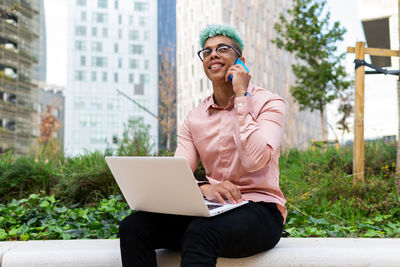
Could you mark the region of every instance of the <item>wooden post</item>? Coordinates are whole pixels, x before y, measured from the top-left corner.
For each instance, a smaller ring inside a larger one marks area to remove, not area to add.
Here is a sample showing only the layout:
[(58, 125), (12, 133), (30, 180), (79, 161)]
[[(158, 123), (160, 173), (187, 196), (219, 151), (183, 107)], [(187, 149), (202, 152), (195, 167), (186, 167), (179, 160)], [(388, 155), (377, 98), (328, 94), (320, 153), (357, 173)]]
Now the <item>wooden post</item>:
[[(353, 183), (355, 184), (359, 181), (364, 184), (364, 90), (365, 68), (364, 66), (361, 66), (356, 69), (355, 82), (355, 108), (354, 113), (355, 117), (354, 130), (353, 158)], [(365, 42), (357, 42), (355, 50), (355, 58), (357, 59), (364, 60), (365, 52)]]
[[(364, 183), (364, 89), (365, 67), (361, 66), (356, 69), (355, 84), (355, 108), (354, 112), (355, 116), (354, 130), (353, 161), (353, 183), (357, 183), (358, 180)], [(364, 60), (365, 54), (376, 56), (397, 57), (400, 57), (400, 50), (393, 50), (378, 48), (365, 48), (365, 42), (357, 42), (355, 47), (347, 47), (347, 53), (356, 53), (356, 59)], [(400, 173), (400, 163), (399, 159), (397, 162), (397, 173)], [(400, 81), (398, 87), (398, 101), (400, 102)], [(400, 184), (400, 174), (396, 181)], [(400, 135), (400, 116), (399, 118), (399, 137)], [(400, 154), (398, 149), (398, 159), (400, 158)], [(400, 10), (400, 0), (399, 1), (399, 12)], [(400, 105), (399, 106), (399, 117), (400, 115)], [(400, 192), (400, 185), (398, 187)]]
[[(397, 94), (398, 100), (397, 104), (398, 108), (398, 127), (397, 146), (397, 150), (396, 169), (396, 176), (395, 181), (396, 189), (399, 194), (400, 190), (400, 75), (399, 75), (397, 83)], [(398, 31), (399, 45), (398, 49), (400, 50), (400, 0), (398, 0)], [(399, 59), (399, 70), (400, 68), (400, 57)]]

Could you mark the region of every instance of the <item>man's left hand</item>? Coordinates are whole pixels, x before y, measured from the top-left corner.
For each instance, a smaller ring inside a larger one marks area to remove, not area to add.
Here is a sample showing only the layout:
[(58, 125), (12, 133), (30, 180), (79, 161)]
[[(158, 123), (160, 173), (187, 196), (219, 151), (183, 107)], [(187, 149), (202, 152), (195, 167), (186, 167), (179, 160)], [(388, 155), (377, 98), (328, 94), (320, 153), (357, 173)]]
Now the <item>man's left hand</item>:
[(232, 75), (232, 82), (233, 90), (236, 96), (242, 96), (246, 93), (251, 77), (251, 76), (241, 64), (237, 64), (230, 67), (226, 74), (225, 79), (225, 81), (229, 81), (229, 76)]

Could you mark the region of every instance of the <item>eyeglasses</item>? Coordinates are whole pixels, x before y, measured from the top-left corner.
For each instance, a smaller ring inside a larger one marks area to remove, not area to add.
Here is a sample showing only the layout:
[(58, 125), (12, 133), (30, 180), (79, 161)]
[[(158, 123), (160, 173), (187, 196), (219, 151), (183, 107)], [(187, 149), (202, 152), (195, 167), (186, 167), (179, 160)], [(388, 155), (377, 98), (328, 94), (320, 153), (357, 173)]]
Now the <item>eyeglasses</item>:
[[(224, 54), (228, 53), (229, 49), (233, 49), (237, 54), (240, 58), (241, 56), (241, 54), (237, 49), (230, 45), (225, 44), (221, 44), (216, 48), (215, 49), (216, 53), (220, 56)], [(198, 55), (201, 61), (203, 61), (209, 57), (212, 53), (215, 50), (210, 48), (206, 48), (197, 52)]]

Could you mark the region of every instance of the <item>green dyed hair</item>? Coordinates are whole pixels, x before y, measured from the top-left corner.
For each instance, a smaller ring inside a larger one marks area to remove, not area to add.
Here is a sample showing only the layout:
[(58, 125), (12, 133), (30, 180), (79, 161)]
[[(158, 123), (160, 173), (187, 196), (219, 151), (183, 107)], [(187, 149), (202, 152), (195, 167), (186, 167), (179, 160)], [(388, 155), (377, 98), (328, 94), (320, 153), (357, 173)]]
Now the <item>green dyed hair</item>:
[(210, 24), (205, 27), (199, 34), (200, 46), (203, 47), (206, 42), (209, 38), (221, 35), (230, 38), (238, 47), (236, 48), (240, 48), (240, 52), (242, 52), (245, 46), (245, 45), (239, 33), (236, 29), (235, 27), (229, 25), (219, 24)]

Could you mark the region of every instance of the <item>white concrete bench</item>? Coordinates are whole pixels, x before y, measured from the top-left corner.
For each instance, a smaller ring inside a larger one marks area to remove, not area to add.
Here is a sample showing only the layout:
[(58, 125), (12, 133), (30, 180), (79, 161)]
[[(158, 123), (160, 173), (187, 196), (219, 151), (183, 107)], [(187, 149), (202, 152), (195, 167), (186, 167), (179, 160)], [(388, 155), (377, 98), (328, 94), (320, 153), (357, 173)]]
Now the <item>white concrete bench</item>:
[[(400, 239), (355, 239), (333, 238), (283, 238), (274, 249), (251, 257), (238, 259), (219, 258), (217, 266), (241, 267), (250, 266), (258, 267), (263, 266), (400, 266)], [(119, 240), (50, 240), (52, 241), (0, 242), (0, 267), (56, 267), (61, 266), (75, 267), (91, 266), (89, 267), (121, 266), (119, 246)], [(158, 266), (163, 267), (179, 266), (180, 259), (179, 253), (165, 250), (157, 251)]]

